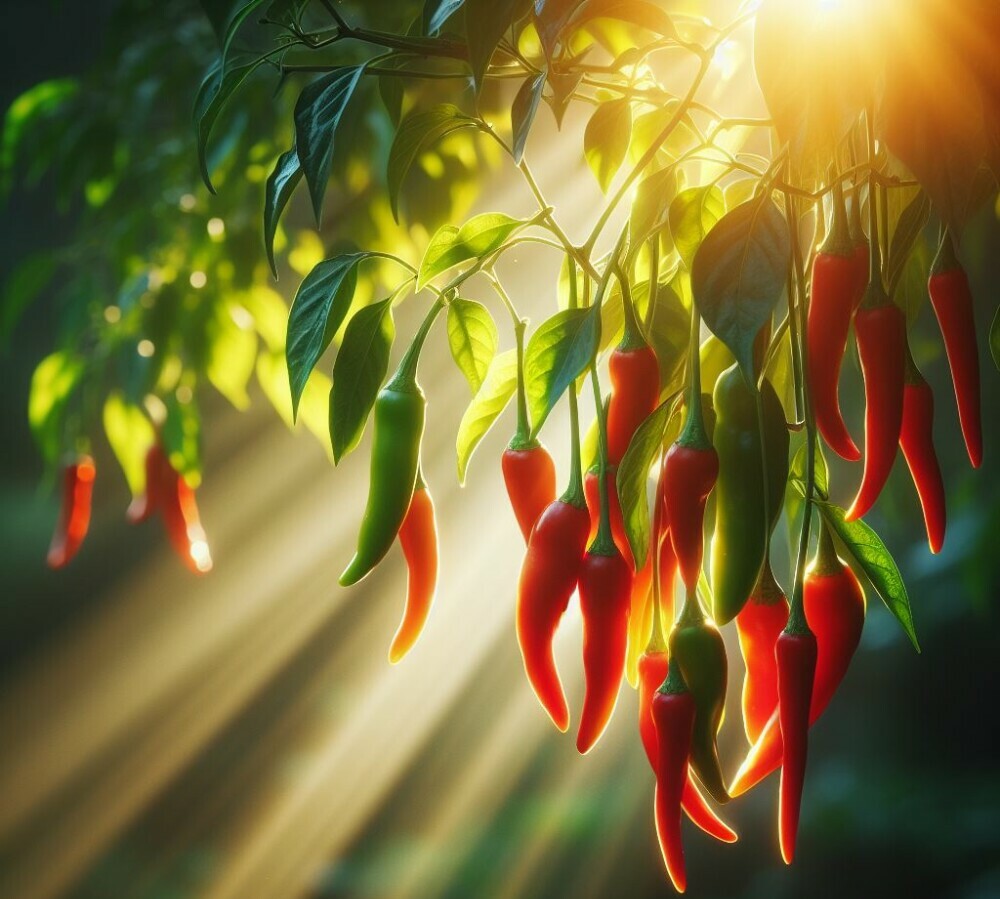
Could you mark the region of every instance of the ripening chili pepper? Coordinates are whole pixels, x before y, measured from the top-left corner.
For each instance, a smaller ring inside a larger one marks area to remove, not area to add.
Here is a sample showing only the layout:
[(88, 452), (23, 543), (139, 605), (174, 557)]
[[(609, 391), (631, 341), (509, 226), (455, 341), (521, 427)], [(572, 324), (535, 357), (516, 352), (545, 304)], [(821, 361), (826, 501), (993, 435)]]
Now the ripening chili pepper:
[(740, 646), (745, 664), (745, 673), (742, 691), (742, 709), (745, 732), (751, 744), (756, 740), (777, 706), (777, 674), (774, 650), (775, 642), (787, 623), (788, 613), (787, 598), (775, 580), (769, 561), (765, 561), (764, 568), (748, 602), (736, 618)]
[(96, 471), (93, 459), (88, 455), (81, 455), (64, 467), (62, 502), (60, 512), (47, 555), (47, 565), (54, 569), (62, 568), (73, 559), (85, 538), (89, 528), (93, 487)]
[[(824, 523), (817, 553), (807, 572), (804, 584), (803, 599), (804, 610), (817, 641), (817, 660), (809, 716), (810, 723), (814, 723), (825, 710), (842, 680), (860, 640), (865, 614), (864, 592), (856, 576), (838, 557), (828, 529)], [(781, 764), (782, 744), (779, 716), (776, 711), (768, 720), (730, 786), (730, 792), (735, 797), (752, 788)]]
[(905, 355), (905, 320), (902, 310), (889, 301), (880, 284), (870, 284), (855, 320), (855, 330), (864, 380), (866, 401), (865, 426), (864, 472), (857, 496), (845, 516), (849, 522), (865, 515), (877, 499), (890, 473), (897, 451), (902, 422)]
[(946, 523), (946, 506), (944, 484), (933, 441), (934, 396), (930, 386), (917, 369), (907, 346), (907, 358), (903, 405), (903, 416), (899, 444), (910, 471), (921, 505), (930, 549), (933, 554), (939, 552), (944, 542)]
[(717, 803), (726, 803), (730, 798), (724, 783), (717, 747), (717, 735), (721, 727), (724, 710), (728, 670), (724, 643), (718, 628), (706, 619), (694, 591), (689, 589), (682, 612), (668, 639), (672, 666), (678, 666), (693, 696), (697, 710), (691, 752), (691, 763), (702, 784)]
[[(834, 181), (833, 200), (833, 227), (814, 259), (806, 329), (808, 381), (816, 424), (829, 446), (846, 460), (857, 461), (861, 455), (844, 422), (839, 403), (838, 388), (841, 365), (845, 351), (856, 300), (860, 300), (858, 292), (858, 265), (849, 230), (840, 179)], [(868, 259), (866, 255), (864, 262), (867, 276)]]
[[(606, 477), (608, 487), (610, 526), (614, 543), (631, 568), (634, 568), (634, 561), (627, 535), (617, 489), (616, 468), (609, 468)], [(593, 541), (597, 534), (600, 518), (600, 491), (598, 471), (596, 464), (585, 474), (584, 489), (591, 522), (589, 541)]]
[[(778, 504), (778, 483), (783, 496), (784, 484), (781, 474), (787, 478), (787, 430), (780, 401), (766, 377), (760, 387), (760, 420), (756, 398), (738, 366), (733, 365), (719, 376), (714, 393), (716, 421), (713, 439), (719, 457), (719, 474), (716, 489), (716, 514), (711, 563), (714, 619), (721, 625), (730, 622), (746, 604), (763, 567), (768, 544), (773, 507)], [(767, 465), (764, 456), (765, 442), (767, 446)], [(765, 425), (762, 439), (761, 421)]]
[(410, 505), (415, 486), (425, 419), (426, 399), (416, 379), (420, 349), (431, 326), (444, 304), (440, 298), (428, 313), (393, 377), (378, 393), (374, 406), (374, 422), (368, 499), (359, 534), (356, 553), (338, 580), (341, 586), (350, 586), (365, 577), (385, 555), (395, 540)]
[(143, 493), (135, 496), (126, 511), (126, 517), (129, 522), (135, 524), (146, 520), (162, 506), (162, 487), (164, 472), (168, 463), (158, 439), (149, 448), (144, 459), (145, 487)]
[(539, 515), (555, 499), (556, 487), (556, 475), (554, 463), (546, 448), (536, 441), (518, 447), (513, 440), (502, 455), (502, 470), (509, 498), (519, 526), (526, 542)]
[(622, 288), (624, 313), (624, 331), (622, 339), (609, 358), (609, 371), (612, 388), (607, 415), (608, 449), (609, 462), (615, 466), (621, 461), (636, 430), (657, 406), (660, 389), (660, 378), (657, 357), (642, 335), (636, 316), (627, 278), (620, 274), (619, 279)]
[(774, 649), (777, 667), (779, 721), (783, 747), (779, 794), (779, 845), (783, 859), (788, 865), (793, 861), (807, 757), (810, 705), (817, 660), (817, 641), (803, 617), (792, 614), (786, 627), (779, 636)]
[(175, 470), (167, 459), (162, 471), (161, 490), (161, 510), (168, 537), (175, 551), (188, 568), (196, 574), (204, 574), (210, 571), (213, 564), (206, 535), (201, 523), (194, 491), (182, 473)]
[(419, 637), (427, 619), (436, 590), (438, 569), (438, 539), (433, 500), (418, 468), (417, 480), (411, 502), (398, 535), (399, 541), (408, 569), (407, 593), (403, 617), (392, 641), (389, 651), (389, 661), (394, 664), (399, 662), (411, 649)]
[(688, 768), (696, 724), (696, 699), (686, 685), (679, 665), (670, 665), (670, 672), (666, 680), (654, 696), (652, 704), (652, 715), (656, 733), (657, 754), (655, 767), (656, 781), (654, 800), (656, 831), (664, 863), (675, 889), (683, 893), (686, 888), (686, 874), (680, 825), (683, 794), (688, 778)]
[(933, 264), (928, 284), (928, 292), (943, 336), (954, 385), (960, 423), (969, 458), (974, 468), (979, 468), (982, 458), (981, 395), (979, 361), (972, 296), (967, 276), (956, 256), (950, 234), (946, 231)]
[(569, 501), (565, 497), (554, 501), (543, 511), (530, 535), (518, 586), (516, 619), (517, 635), (526, 674), (536, 696), (558, 729), (565, 732), (569, 725), (569, 714), (565, 696), (554, 661), (552, 643), (555, 632), (577, 585), (587, 544), (590, 522), (586, 509)]
[[(658, 755), (657, 732), (653, 717), (653, 704), (658, 688), (662, 685), (668, 674), (668, 658), (661, 634), (659, 644), (654, 648), (648, 648), (641, 656), (639, 662), (639, 727), (641, 739), (646, 756), (655, 774)], [(683, 810), (694, 824), (712, 837), (726, 843), (737, 841), (737, 835), (711, 808), (693, 780), (690, 768), (683, 788), (682, 801)]]

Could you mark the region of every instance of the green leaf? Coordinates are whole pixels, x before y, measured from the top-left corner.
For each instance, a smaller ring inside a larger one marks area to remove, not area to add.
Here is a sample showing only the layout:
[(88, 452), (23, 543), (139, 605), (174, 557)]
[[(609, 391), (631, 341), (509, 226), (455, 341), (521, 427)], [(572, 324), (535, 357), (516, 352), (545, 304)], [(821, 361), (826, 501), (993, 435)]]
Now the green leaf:
[(513, 137), (513, 155), (515, 163), (520, 163), (522, 158), (526, 142), (538, 108), (546, 81), (546, 71), (526, 79), (514, 99), (511, 110), (511, 121)]
[(419, 154), (429, 145), (462, 128), (480, 126), (480, 121), (466, 115), (453, 104), (440, 104), (424, 111), (413, 112), (402, 121), (394, 137), (389, 153), (387, 171), (387, 184), (393, 217), (398, 222), (399, 218), (398, 207), (399, 194), (406, 175)]
[(300, 285), (289, 314), (286, 341), (286, 353), (294, 419), (302, 392), (314, 367), (338, 330), (350, 308), (356, 284), (356, 266), (371, 254), (360, 252), (340, 256), (325, 260), (313, 268)]
[(50, 251), (41, 251), (27, 256), (19, 262), (7, 278), (0, 298), (0, 348), (7, 348), (14, 330), (22, 314), (31, 302), (46, 286), (55, 274), (56, 267)]
[(245, 410), (250, 404), (247, 386), (254, 370), (257, 352), (257, 336), (253, 329), (242, 324), (248, 311), (234, 303), (221, 303), (217, 306), (215, 318), (208, 324), (208, 337), (211, 342), (206, 374), (212, 385), (238, 409)]
[(925, 192), (921, 190), (917, 195), (906, 207), (900, 216), (891, 241), (886, 268), (886, 281), (889, 296), (893, 296), (901, 278), (908, 259), (930, 216), (930, 202)]
[(5, 196), (10, 188), (19, 151), (25, 138), (31, 134), (32, 126), (41, 119), (58, 115), (60, 108), (79, 92), (79, 84), (76, 80), (65, 78), (40, 82), (19, 95), (9, 106), (5, 115), (0, 143), (0, 197)]
[(301, 93), (295, 107), (294, 116), (298, 156), (308, 184), (317, 225), (321, 220), (323, 199), (327, 185), (333, 155), (335, 132), (365, 68), (365, 65), (337, 69), (311, 83)]
[(644, 566), (648, 553), (650, 538), (650, 520), (647, 490), (650, 469), (661, 449), (672, 403), (664, 402), (657, 407), (637, 429), (618, 468), (617, 477), (617, 486), (627, 535), (637, 570)]
[(85, 369), (84, 360), (67, 352), (60, 351), (50, 355), (41, 361), (32, 375), (28, 406), (29, 423), (34, 437), (45, 460), (50, 464), (55, 462), (64, 449), (63, 418), (67, 404), (81, 380)]
[(469, 62), (477, 93), (481, 89), (484, 76), (494, 52), (501, 39), (516, 20), (526, 13), (530, 5), (529, 0), (466, 0), (464, 8), (466, 41), (468, 46)]
[(669, 39), (678, 39), (671, 17), (659, 6), (646, 0), (590, 0), (579, 5), (578, 9), (567, 23), (566, 28), (580, 28), (585, 24), (597, 19), (612, 19), (641, 27)]
[(668, 216), (673, 242), (684, 264), (691, 270), (696, 253), (706, 236), (725, 214), (725, 200), (722, 192), (717, 185), (712, 184), (702, 187), (694, 187), (684, 190), (676, 196), (670, 204)]
[(120, 392), (116, 391), (108, 395), (103, 408), (103, 423), (108, 442), (121, 467), (133, 497), (142, 494), (146, 489), (145, 457), (149, 448), (155, 440), (155, 431), (149, 419), (140, 407), (127, 402)]
[(273, 275), (277, 280), (277, 271), (274, 256), (274, 240), (279, 220), (282, 213), (303, 174), (294, 145), (291, 149), (280, 155), (273, 170), (267, 180), (265, 190), (264, 221), (264, 240), (268, 261)]
[(569, 309), (557, 313), (542, 324), (529, 340), (525, 353), (524, 374), (529, 410), (533, 424), (532, 436), (536, 436), (555, 404), (569, 385), (591, 364), (597, 351), (601, 333), (601, 304), (584, 309)]
[(890, 295), (895, 303), (904, 310), (908, 326), (912, 324), (927, 299), (927, 285), (932, 259), (932, 248), (922, 234), (910, 251)]
[(492, 317), (486, 307), (477, 302), (456, 298), (448, 306), (447, 328), (450, 348), (454, 360), (468, 382), (473, 395), (480, 390), (496, 352), (498, 341), (498, 332)]
[(215, 189), (210, 176), (207, 154), (207, 146), (211, 133), (218, 118), (228, 101), (250, 76), (265, 60), (258, 59), (253, 62), (234, 67), (223, 74), (222, 63), (216, 63), (205, 77), (196, 96), (194, 109), (199, 167), (203, 181), (211, 193), (215, 194)]
[(584, 137), (584, 150), (587, 161), (597, 180), (602, 191), (606, 193), (614, 177), (625, 158), (631, 137), (632, 120), (631, 103), (625, 98), (603, 102), (596, 110), (587, 125)]
[(456, 443), (458, 480), (464, 486), (469, 461), (475, 449), (507, 405), (515, 391), (517, 379), (517, 350), (511, 349), (494, 356), (481, 386), (465, 412), (460, 423)]
[(748, 380), (753, 380), (753, 343), (762, 326), (768, 321), (785, 287), (790, 250), (790, 236), (787, 223), (775, 204), (766, 196), (737, 207), (723, 217), (704, 239), (694, 257), (691, 280), (694, 299), (700, 314), (709, 328), (732, 352)]
[(422, 17), (424, 33), (429, 36), (436, 35), (451, 16), (456, 13), (463, 4), (464, 0), (426, 0), (423, 8)]
[(228, 55), (235, 37), (240, 27), (254, 11), (258, 7), (262, 5), (267, 0), (248, 0), (244, 4), (236, 9), (228, 23), (224, 34), (222, 46), (222, 54), (223, 66), (227, 68)]
[[(814, 483), (817, 494), (823, 500), (828, 499), (829, 491), (829, 479), (828, 468), (820, 441), (817, 440), (815, 445), (814, 464)], [(806, 479), (807, 442), (803, 442), (793, 457), (790, 469), (790, 477), (805, 485)]]
[(436, 276), (465, 261), (483, 258), (498, 249), (513, 232), (527, 223), (500, 213), (487, 213), (473, 217), (460, 228), (449, 225), (442, 226), (430, 241), (420, 264), (416, 287), (420, 289)]
[(664, 225), (666, 218), (665, 214), (678, 189), (681, 170), (677, 168), (665, 168), (655, 172), (639, 182), (630, 215), (630, 237), (632, 248), (639, 247), (646, 238)]
[(392, 297), (357, 311), (349, 322), (333, 369), (333, 381), (329, 410), (329, 429), (336, 464), (358, 445), (388, 367), (391, 347), (395, 336), (395, 328), (391, 312)]
[(989, 344), (992, 357), (996, 366), (1000, 371), (1000, 307), (998, 307), (992, 322), (989, 334)]
[(909, 598), (904, 581), (896, 563), (880, 538), (867, 524), (860, 520), (846, 522), (844, 510), (826, 501), (815, 502), (824, 519), (837, 535), (849, 554), (871, 583), (890, 612), (895, 616), (916, 650), (920, 650), (915, 630)]

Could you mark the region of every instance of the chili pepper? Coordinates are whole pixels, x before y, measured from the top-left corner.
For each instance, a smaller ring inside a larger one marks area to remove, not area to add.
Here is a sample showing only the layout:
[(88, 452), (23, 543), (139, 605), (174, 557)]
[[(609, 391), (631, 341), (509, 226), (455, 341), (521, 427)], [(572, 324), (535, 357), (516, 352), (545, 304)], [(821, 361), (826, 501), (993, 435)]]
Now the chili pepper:
[(609, 371), (612, 388), (607, 415), (608, 453), (610, 463), (615, 466), (621, 461), (636, 430), (655, 409), (659, 399), (660, 378), (657, 357), (642, 335), (636, 316), (627, 278), (619, 271), (619, 280), (622, 289), (624, 313), (624, 331), (622, 339), (609, 358)]
[(143, 493), (134, 497), (126, 511), (126, 517), (129, 522), (135, 524), (146, 520), (160, 508), (163, 500), (162, 493), (163, 472), (168, 464), (161, 445), (157, 440), (149, 448), (144, 459), (145, 483), (145, 488)]
[(683, 610), (669, 638), (669, 646), (672, 665), (678, 667), (693, 696), (697, 710), (691, 752), (692, 765), (702, 784), (717, 802), (726, 803), (730, 798), (724, 784), (716, 741), (722, 723), (727, 683), (727, 663), (724, 644), (719, 629), (705, 618), (694, 590), (689, 589)]
[(553, 460), (543, 445), (536, 441), (517, 449), (513, 442), (502, 454), (502, 469), (509, 498), (520, 528), (526, 542), (536, 521), (543, 510), (555, 500), (556, 486), (556, 474)]
[(855, 329), (864, 381), (866, 398), (864, 472), (858, 494), (845, 516), (849, 522), (865, 515), (877, 499), (889, 475), (896, 455), (902, 422), (905, 355), (905, 319), (902, 311), (888, 300), (880, 284), (869, 285), (865, 299), (856, 316)]
[[(719, 460), (719, 475), (716, 487), (716, 517), (712, 548), (713, 617), (720, 625), (730, 622), (746, 604), (763, 568), (770, 533), (771, 511), (780, 511), (779, 488), (782, 496), (787, 472), (787, 431), (780, 401), (767, 378), (761, 383), (759, 420), (757, 400), (738, 366), (733, 365), (719, 376), (714, 393), (716, 424), (713, 438)], [(768, 456), (766, 466), (760, 422), (764, 425)]]
[(636, 572), (632, 584), (630, 606), (628, 641), (625, 672), (628, 683), (634, 688), (638, 686), (638, 661), (647, 642), (653, 620), (653, 599), (651, 590), (652, 578), (652, 555), (649, 554), (643, 568)]
[[(846, 459), (855, 461), (861, 458), (861, 453), (849, 434), (841, 413), (838, 394), (839, 377), (856, 300), (860, 300), (858, 289), (858, 265), (848, 226), (841, 183), (839, 179), (834, 181), (833, 200), (833, 227), (813, 261), (810, 298), (806, 329), (808, 378), (816, 424), (824, 438), (833, 450)], [(867, 276), (868, 259), (866, 254), (864, 261)]]
[(93, 487), (96, 471), (93, 459), (88, 455), (81, 455), (64, 467), (62, 505), (47, 555), (47, 563), (50, 568), (61, 569), (73, 559), (85, 538), (89, 528)]
[(381, 561), (396, 538), (410, 505), (415, 486), (425, 418), (425, 397), (416, 379), (419, 354), (429, 329), (445, 302), (439, 298), (428, 313), (393, 377), (378, 393), (374, 407), (374, 428), (370, 469), (370, 482), (368, 499), (361, 525), (356, 553), (338, 581), (342, 586), (349, 586), (361, 580)]
[(167, 459), (161, 475), (161, 509), (168, 537), (175, 551), (188, 568), (196, 574), (204, 574), (211, 570), (213, 564), (206, 535), (201, 523), (194, 492), (182, 473), (175, 470)]
[(594, 746), (604, 731), (614, 711), (625, 665), (632, 574), (628, 564), (610, 540), (606, 546), (600, 543), (600, 530), (598, 537), (584, 556), (579, 579), (579, 595), (584, 624), (583, 656), (586, 679), (586, 689), (577, 740), (578, 751), (584, 755)]
[[(653, 718), (653, 705), (657, 689), (662, 685), (668, 674), (668, 658), (661, 634), (659, 647), (646, 650), (639, 658), (639, 727), (642, 744), (649, 763), (655, 774), (658, 755), (657, 730)], [(725, 843), (731, 843), (737, 841), (737, 835), (711, 808), (693, 780), (689, 769), (683, 789), (682, 808), (692, 822), (709, 835)]]
[(559, 622), (577, 585), (586, 548), (590, 523), (586, 509), (560, 498), (549, 505), (539, 518), (530, 535), (519, 582), (516, 615), (517, 635), (526, 674), (536, 696), (558, 729), (565, 732), (569, 725), (569, 714), (565, 696), (553, 658), (552, 641)]
[(742, 706), (744, 726), (748, 740), (753, 744), (778, 705), (776, 664), (774, 650), (775, 642), (787, 623), (788, 613), (787, 598), (775, 580), (769, 561), (766, 562), (749, 601), (736, 618), (740, 646), (745, 664), (745, 673), (742, 691)]
[(903, 417), (899, 443), (910, 471), (921, 505), (931, 553), (939, 553), (944, 541), (946, 522), (946, 501), (943, 481), (933, 442), (933, 429), (934, 399), (932, 390), (915, 365), (907, 347), (907, 356), (903, 406)]
[(663, 860), (674, 887), (681, 893), (686, 889), (686, 874), (680, 825), (683, 794), (688, 778), (688, 764), (693, 745), (697, 714), (695, 697), (685, 684), (680, 665), (670, 665), (669, 676), (654, 696), (652, 704), (652, 716), (655, 727), (657, 751), (655, 771), (656, 785), (654, 800), (656, 829)]
[(426, 621), (436, 590), (438, 567), (438, 539), (433, 500), (418, 469), (417, 480), (411, 502), (398, 535), (399, 540), (408, 568), (407, 594), (403, 618), (393, 638), (389, 651), (389, 661), (394, 664), (400, 661), (418, 640)]
[(719, 472), (719, 457), (706, 432), (700, 393), (700, 376), (699, 317), (693, 310), (689, 354), (689, 381), (685, 423), (679, 437), (666, 454), (661, 475), (665, 508), (670, 534), (682, 579), (689, 591), (694, 590), (702, 570), (704, 515), (707, 498), (715, 485)]
[[(825, 710), (842, 680), (860, 640), (865, 612), (864, 592), (856, 576), (837, 556), (828, 528), (824, 524), (816, 557), (808, 569), (804, 584), (803, 601), (804, 610), (817, 641), (817, 660), (809, 716), (810, 723), (814, 723)], [(773, 713), (740, 768), (730, 787), (732, 796), (740, 795), (757, 784), (781, 764), (782, 740), (778, 713)]]
[[(614, 543), (631, 568), (634, 568), (634, 561), (627, 535), (617, 490), (616, 469), (610, 466), (606, 476), (608, 488), (610, 525)], [(597, 463), (587, 472), (584, 481), (584, 490), (591, 523), (589, 542), (596, 538), (600, 519), (600, 491)]]
[(928, 284), (928, 291), (942, 334), (953, 379), (960, 423), (969, 458), (974, 468), (979, 468), (982, 458), (981, 402), (979, 361), (972, 296), (966, 273), (957, 259), (949, 232), (945, 231), (940, 247), (933, 264)]

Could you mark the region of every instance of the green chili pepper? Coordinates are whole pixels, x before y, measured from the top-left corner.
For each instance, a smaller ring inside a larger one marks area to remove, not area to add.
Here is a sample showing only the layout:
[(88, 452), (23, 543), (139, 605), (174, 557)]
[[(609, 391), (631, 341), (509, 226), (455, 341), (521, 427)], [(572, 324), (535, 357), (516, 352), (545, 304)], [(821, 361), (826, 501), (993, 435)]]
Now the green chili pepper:
[[(763, 443), (758, 418), (757, 397), (735, 364), (720, 375), (714, 391), (714, 402), (717, 418), (713, 441), (719, 456), (719, 476), (716, 488), (716, 520), (712, 548), (713, 617), (721, 626), (735, 618), (749, 598), (762, 570), (771, 526), (780, 510), (787, 475), (788, 437), (781, 404), (767, 379), (761, 384), (760, 411), (764, 426)], [(768, 461), (765, 485), (764, 449), (765, 443)]]
[(395, 540), (410, 505), (416, 482), (425, 417), (426, 398), (416, 379), (416, 368), (420, 350), (431, 325), (444, 304), (440, 299), (431, 309), (393, 377), (379, 392), (374, 407), (374, 428), (370, 470), (369, 496), (362, 521), (355, 555), (338, 581), (343, 587), (355, 584), (368, 574), (386, 554)]

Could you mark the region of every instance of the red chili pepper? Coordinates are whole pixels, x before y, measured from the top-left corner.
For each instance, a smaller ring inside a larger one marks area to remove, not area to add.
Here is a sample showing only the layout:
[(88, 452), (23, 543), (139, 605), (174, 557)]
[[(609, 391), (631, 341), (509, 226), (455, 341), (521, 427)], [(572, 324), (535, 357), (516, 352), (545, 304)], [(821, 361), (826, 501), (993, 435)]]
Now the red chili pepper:
[(946, 523), (946, 505), (944, 485), (933, 441), (934, 396), (931, 388), (912, 362), (912, 358), (908, 358), (906, 381), (904, 388), (903, 417), (899, 443), (910, 471), (922, 508), (931, 553), (939, 552), (944, 542)]
[(928, 285), (929, 296), (941, 329), (954, 384), (960, 422), (969, 458), (974, 468), (978, 468), (982, 460), (981, 401), (980, 373), (972, 295), (966, 273), (956, 258), (950, 236), (946, 233), (934, 263)]
[(183, 475), (175, 470), (168, 459), (161, 476), (162, 513), (168, 536), (176, 552), (191, 571), (197, 574), (204, 574), (211, 570), (213, 564), (206, 536), (201, 524), (194, 492)]
[[(668, 656), (664, 649), (653, 651), (648, 650), (641, 655), (639, 661), (639, 731), (644, 750), (650, 765), (655, 774), (658, 755), (657, 730), (653, 718), (653, 703), (658, 688), (662, 685), (668, 674)], [(682, 800), (683, 809), (691, 821), (709, 835), (723, 842), (730, 843), (737, 841), (737, 834), (716, 814), (694, 782), (689, 768), (683, 789)]]
[[(609, 500), (609, 514), (613, 539), (616, 546), (630, 567), (634, 569), (634, 561), (627, 535), (617, 489), (616, 476), (616, 469), (610, 468), (607, 474), (607, 480)], [(600, 517), (599, 477), (596, 468), (591, 468), (586, 474), (584, 481), (584, 490), (591, 523), (588, 541), (593, 541), (597, 534)]]
[(542, 511), (555, 499), (556, 487), (556, 474), (553, 460), (543, 445), (537, 444), (519, 449), (508, 447), (502, 455), (502, 468), (509, 499), (526, 543), (532, 528)]
[(566, 699), (553, 658), (552, 641), (560, 620), (577, 585), (586, 548), (590, 523), (587, 511), (561, 498), (551, 503), (540, 516), (530, 536), (518, 586), (516, 622), (518, 640), (527, 677), (539, 701), (559, 730), (565, 732), (570, 724)]
[(655, 766), (656, 784), (654, 803), (657, 836), (665, 866), (676, 890), (683, 893), (686, 888), (686, 874), (680, 825), (683, 793), (689, 778), (688, 768), (695, 718), (695, 700), (684, 683), (679, 666), (671, 666), (670, 676), (653, 698), (652, 715), (656, 732), (657, 757)]
[(595, 543), (585, 554), (579, 576), (579, 595), (584, 624), (583, 658), (586, 680), (585, 696), (577, 739), (577, 749), (582, 754), (587, 753), (601, 737), (614, 711), (625, 667), (632, 578), (632, 573), (627, 562), (614, 546), (598, 548)]
[(394, 664), (400, 661), (417, 641), (426, 622), (436, 590), (438, 569), (438, 539), (433, 500), (418, 470), (417, 482), (410, 505), (399, 532), (398, 537), (408, 568), (407, 595), (403, 617), (392, 641), (389, 651), (389, 661)]
[(615, 466), (621, 461), (635, 431), (656, 408), (659, 397), (659, 371), (656, 355), (649, 346), (642, 343), (633, 348), (627, 348), (624, 337), (622, 343), (611, 354), (609, 360), (609, 370), (612, 389), (608, 411), (608, 450), (610, 463)]
[[(808, 571), (804, 584), (803, 602), (805, 613), (817, 640), (817, 660), (809, 717), (810, 723), (814, 723), (825, 710), (846, 672), (860, 639), (865, 613), (864, 593), (860, 583), (852, 571), (839, 560), (828, 531), (824, 525), (817, 554)], [(778, 713), (773, 713), (740, 768), (730, 788), (731, 796), (738, 796), (757, 784), (781, 764), (782, 740)]]
[(856, 315), (855, 328), (865, 386), (866, 401), (864, 471), (858, 494), (845, 516), (849, 522), (865, 515), (877, 499), (889, 475), (896, 455), (902, 422), (903, 390), (905, 358), (905, 319), (902, 311), (884, 298), (873, 305), (866, 302)]
[(143, 493), (135, 496), (126, 511), (126, 517), (129, 522), (135, 524), (145, 521), (160, 508), (163, 501), (162, 491), (163, 471), (168, 464), (159, 442), (154, 442), (147, 451), (144, 464), (145, 476), (145, 488)]
[(82, 455), (64, 467), (62, 505), (47, 555), (47, 563), (50, 568), (61, 569), (73, 559), (85, 538), (89, 528), (93, 487), (96, 471), (93, 459), (88, 455)]
[(783, 747), (779, 799), (779, 844), (785, 864), (793, 862), (807, 757), (810, 706), (817, 661), (817, 639), (802, 620), (802, 629), (791, 631), (787, 628), (781, 633), (775, 645), (779, 699), (778, 708)]
[(776, 641), (786, 625), (788, 617), (787, 598), (774, 578), (769, 561), (765, 561), (765, 566), (750, 599), (736, 618), (736, 622), (740, 645), (745, 664), (745, 673), (742, 691), (742, 707), (745, 733), (752, 744), (758, 737), (777, 706), (778, 700), (776, 663), (774, 649)]
[(670, 525), (670, 535), (682, 580), (689, 589), (694, 589), (702, 570), (704, 517), (706, 501), (717, 480), (719, 468), (718, 455), (713, 447), (703, 448), (683, 445), (678, 441), (670, 447), (663, 464), (664, 500)]

